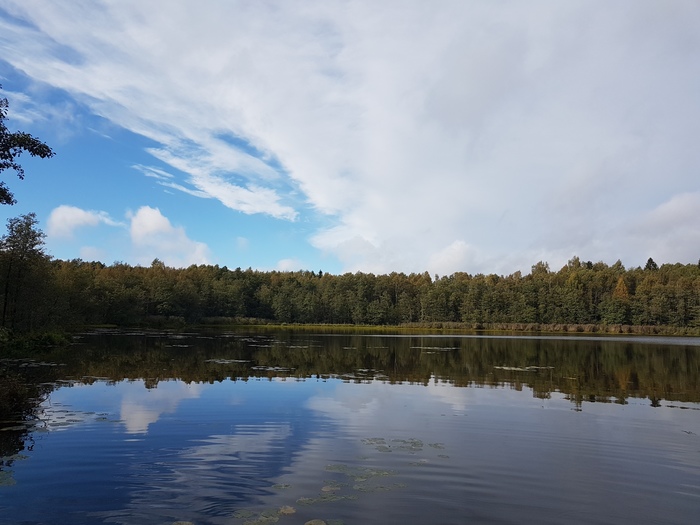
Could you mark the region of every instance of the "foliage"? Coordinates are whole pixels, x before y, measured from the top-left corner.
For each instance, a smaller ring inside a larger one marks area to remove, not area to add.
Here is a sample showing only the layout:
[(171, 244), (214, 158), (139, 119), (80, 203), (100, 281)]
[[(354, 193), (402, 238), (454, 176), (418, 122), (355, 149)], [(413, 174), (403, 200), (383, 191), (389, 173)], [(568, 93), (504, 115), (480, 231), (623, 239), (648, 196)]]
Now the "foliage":
[[(20, 179), (24, 179), (24, 170), (17, 159), (25, 152), (32, 156), (43, 158), (53, 157), (54, 153), (49, 146), (27, 133), (19, 131), (17, 132), (10, 132), (5, 123), (8, 113), (9, 104), (7, 98), (0, 98), (0, 172), (9, 169), (14, 170)], [(13, 194), (2, 180), (0, 183), (0, 204), (6, 204), (13, 205), (16, 201)]]
[(21, 332), (40, 329), (48, 323), (52, 314), (53, 280), (48, 256), (44, 252), (44, 233), (38, 229), (36, 215), (31, 213), (15, 218), (9, 219), (7, 225), (8, 233), (0, 239), (0, 284), (3, 295), (1, 306), (0, 328)]
[(576, 256), (558, 271), (552, 271), (547, 263), (537, 262), (527, 276), (517, 272), (509, 276), (460, 273), (434, 278), (426, 273), (376, 275), (361, 272), (338, 275), (309, 271), (290, 272), (245, 270), (209, 265), (195, 265), (182, 269), (170, 268), (156, 258), (148, 268), (119, 263), (108, 266), (98, 262), (52, 260), (44, 253), (43, 238), (34, 213), (8, 220), (8, 232), (0, 242), (0, 290), (3, 294), (1, 327), (15, 334), (89, 325), (149, 326), (178, 326), (207, 322), (222, 324), (248, 319), (287, 324), (408, 325), (481, 329), (518, 326), (528, 330), (545, 329), (585, 331), (641, 331), (628, 325), (655, 327), (654, 331), (697, 333), (700, 329), (700, 267), (695, 264), (665, 264), (660, 266), (647, 262), (646, 268), (626, 269), (620, 261), (613, 264), (583, 262)]
[(626, 270), (622, 264), (584, 263), (575, 258), (557, 272), (551, 271), (545, 263), (538, 263), (525, 277), (518, 272), (507, 276), (459, 273), (433, 280), (427, 273), (377, 275), (358, 272), (335, 275), (307, 271), (289, 272), (244, 270), (208, 265), (191, 266), (185, 269), (170, 268), (161, 263), (146, 268), (118, 263), (111, 266), (78, 260), (51, 262), (51, 272), (57, 294), (59, 319), (66, 325), (103, 324), (123, 325), (200, 323), (210, 319), (218, 324), (253, 318), (275, 323), (380, 325), (461, 323), (474, 328), (512, 324), (540, 326), (576, 325), (581, 332), (589, 327), (621, 327), (626, 325), (669, 326), (687, 331), (700, 327), (700, 268), (696, 265), (664, 265), (654, 270), (637, 268)]

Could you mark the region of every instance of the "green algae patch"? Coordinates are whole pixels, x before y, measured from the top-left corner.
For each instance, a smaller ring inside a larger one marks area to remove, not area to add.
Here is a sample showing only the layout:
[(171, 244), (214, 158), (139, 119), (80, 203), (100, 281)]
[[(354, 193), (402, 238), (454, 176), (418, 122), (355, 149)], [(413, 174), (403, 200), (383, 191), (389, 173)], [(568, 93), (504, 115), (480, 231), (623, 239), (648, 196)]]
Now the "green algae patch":
[(341, 495), (333, 493), (325, 494), (313, 498), (307, 497), (298, 498), (297, 503), (305, 506), (328, 502), (334, 502), (344, 500), (356, 500), (357, 497), (353, 495)]
[(12, 486), (16, 484), (16, 482), (12, 475), (12, 471), (0, 470), (0, 487)]
[(422, 449), (424, 445), (423, 441), (419, 439), (413, 438), (407, 439), (393, 439), (392, 442), (399, 444), (400, 448), (405, 449), (415, 450)]
[(361, 440), (363, 444), (370, 445), (385, 445), (387, 441), (383, 438), (376, 437), (374, 438), (365, 438)]
[(327, 471), (340, 473), (356, 481), (360, 480), (365, 481), (372, 478), (392, 476), (396, 474), (394, 471), (368, 467), (353, 467), (342, 464), (333, 464), (326, 467)]
[(407, 485), (403, 483), (396, 483), (391, 485), (376, 485), (360, 484), (353, 486), (353, 489), (359, 492), (371, 493), (382, 492), (387, 492), (399, 489), (405, 488)]
[[(293, 507), (283, 507), (280, 509), (266, 509), (262, 511), (255, 511), (248, 509), (239, 509), (232, 514), (234, 518), (245, 520), (242, 525), (266, 525), (278, 522), (281, 514), (290, 514), (294, 512)], [(282, 510), (287, 508), (292, 510), (292, 512), (282, 512)]]
[(390, 452), (394, 450), (401, 450), (413, 453), (419, 452), (423, 450), (424, 444), (422, 440), (414, 438), (404, 439), (392, 439), (389, 443), (386, 438), (378, 437), (374, 437), (370, 438), (364, 438), (360, 441), (365, 445), (372, 446), (379, 452)]
[(260, 516), (256, 518), (249, 520), (244, 521), (244, 525), (266, 525), (278, 522), (280, 517), (276, 515), (274, 516)]

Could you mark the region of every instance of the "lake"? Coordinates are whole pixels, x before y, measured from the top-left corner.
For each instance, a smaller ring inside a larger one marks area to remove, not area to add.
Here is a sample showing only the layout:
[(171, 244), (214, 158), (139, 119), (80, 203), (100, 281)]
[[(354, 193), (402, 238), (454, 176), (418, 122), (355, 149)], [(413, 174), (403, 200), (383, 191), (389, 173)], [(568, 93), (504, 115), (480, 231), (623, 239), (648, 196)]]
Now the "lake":
[(25, 374), (41, 394), (27, 418), (0, 423), (0, 524), (176, 524), (303, 524), (316, 518), (330, 525), (369, 523), (450, 524), (568, 523), (603, 524), (638, 523), (695, 524), (700, 516), (700, 338), (539, 337), (348, 334), (281, 331), (195, 333), (102, 331), (78, 336), (74, 345), (31, 360), (6, 358), (1, 365)]

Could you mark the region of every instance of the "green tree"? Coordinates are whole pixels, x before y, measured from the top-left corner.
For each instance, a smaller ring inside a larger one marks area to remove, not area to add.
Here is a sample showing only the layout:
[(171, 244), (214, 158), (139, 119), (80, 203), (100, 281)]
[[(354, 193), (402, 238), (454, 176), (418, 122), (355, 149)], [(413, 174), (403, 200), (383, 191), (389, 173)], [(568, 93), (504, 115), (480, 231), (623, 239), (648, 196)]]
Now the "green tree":
[[(34, 213), (30, 213), (16, 218), (9, 219), (7, 223), (7, 234), (0, 239), (0, 277), (3, 290), (1, 327), (24, 329), (28, 327), (20, 326), (19, 320), (24, 312), (31, 317), (47, 294), (41, 292), (42, 285), (48, 285), (47, 267), (49, 263), (49, 258), (44, 252), (44, 239), (45, 235), (37, 226), (38, 222)], [(39, 290), (33, 290), (38, 286)]]
[(601, 307), (603, 310), (603, 322), (607, 324), (625, 324), (629, 323), (630, 309), (630, 295), (626, 284), (622, 275), (620, 275), (611, 297), (602, 303)]
[[(27, 152), (32, 156), (43, 158), (53, 157), (54, 153), (49, 146), (27, 133), (18, 131), (16, 132), (10, 132), (6, 126), (5, 121), (7, 117), (9, 104), (7, 98), (0, 98), (0, 172), (12, 168), (20, 179), (24, 179), (24, 170), (17, 160), (23, 152)], [(0, 204), (6, 204), (13, 205), (16, 201), (13, 194), (6, 185), (4, 181), (0, 181)]]

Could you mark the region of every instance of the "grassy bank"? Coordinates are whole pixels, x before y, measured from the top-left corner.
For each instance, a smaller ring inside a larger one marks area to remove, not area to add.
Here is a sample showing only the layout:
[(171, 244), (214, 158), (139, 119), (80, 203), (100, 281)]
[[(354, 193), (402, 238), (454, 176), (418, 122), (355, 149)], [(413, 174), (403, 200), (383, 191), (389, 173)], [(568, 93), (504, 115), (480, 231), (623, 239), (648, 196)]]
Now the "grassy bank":
[(653, 336), (700, 336), (700, 327), (686, 327), (647, 325), (599, 324), (548, 324), (526, 323), (469, 323), (447, 322), (425, 322), (405, 323), (397, 325), (369, 325), (278, 323), (260, 319), (214, 318), (216, 319), (205, 319), (195, 326), (201, 328), (219, 327), (231, 329), (235, 328), (266, 329), (333, 332), (340, 333), (433, 333), (473, 334), (494, 333), (523, 334), (588, 334), (611, 335), (619, 334)]

